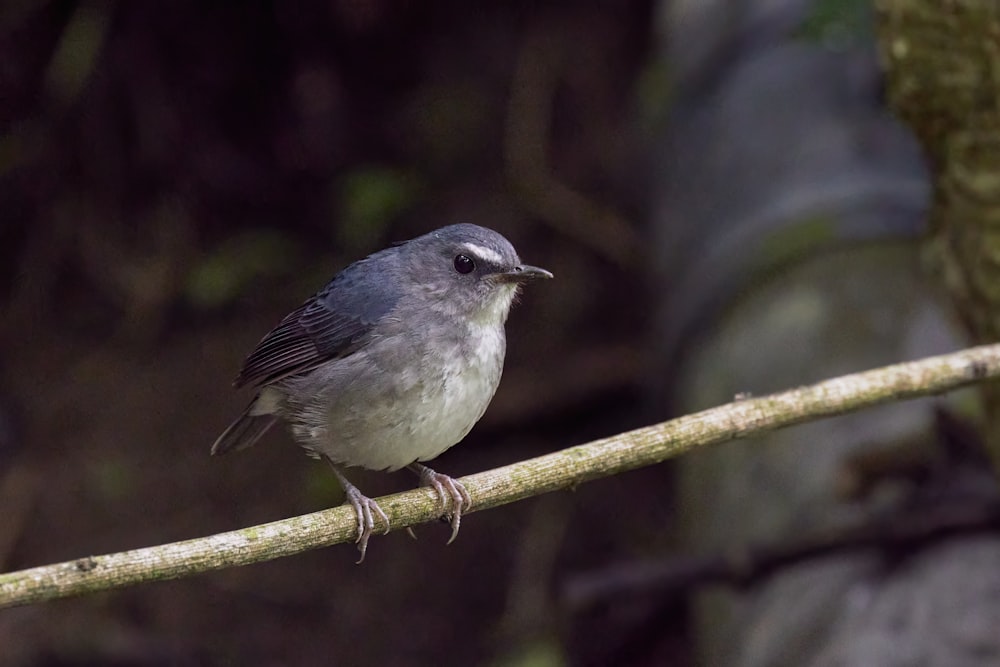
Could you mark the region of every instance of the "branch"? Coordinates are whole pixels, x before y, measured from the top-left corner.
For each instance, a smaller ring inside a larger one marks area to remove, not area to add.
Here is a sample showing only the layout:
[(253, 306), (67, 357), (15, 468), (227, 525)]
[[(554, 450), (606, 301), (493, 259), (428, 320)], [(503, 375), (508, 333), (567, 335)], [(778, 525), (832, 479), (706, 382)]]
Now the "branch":
[(632, 561), (617, 564), (574, 576), (563, 587), (562, 600), (572, 610), (586, 610), (626, 597), (655, 596), (661, 598), (679, 597), (708, 584), (727, 584), (733, 587), (746, 588), (760, 582), (783, 568), (845, 552), (873, 552), (888, 556), (895, 554), (912, 554), (914, 549), (941, 543), (957, 536), (995, 534), (1000, 525), (1000, 504), (993, 498), (946, 500), (937, 499), (845, 528), (758, 547), (750, 546), (701, 555), (677, 556), (654, 562)]
[[(761, 434), (777, 428), (849, 412), (883, 403), (941, 393), (1000, 375), (1000, 345), (990, 345), (832, 379), (814, 385), (758, 398), (747, 399), (463, 478), (463, 483), (472, 497), (474, 510), (487, 509), (664, 461), (693, 448)], [(270, 560), (316, 548), (353, 541), (356, 531), (354, 512), (345, 505), (309, 514), (212, 536), (0, 574), (0, 608), (118, 588), (149, 581), (166, 580), (229, 567)], [(440, 514), (438, 497), (427, 487), (378, 499), (394, 530), (437, 519)]]

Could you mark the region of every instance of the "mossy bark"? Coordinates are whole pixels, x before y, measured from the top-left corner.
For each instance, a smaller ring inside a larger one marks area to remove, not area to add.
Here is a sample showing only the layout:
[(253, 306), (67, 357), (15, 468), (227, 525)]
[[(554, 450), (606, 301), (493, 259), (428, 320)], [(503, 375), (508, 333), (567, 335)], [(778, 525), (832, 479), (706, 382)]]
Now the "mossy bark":
[[(879, 47), (886, 72), (889, 103), (899, 117), (913, 129), (928, 156), (933, 180), (933, 197), (929, 217), (929, 232), (925, 246), (929, 267), (939, 276), (957, 314), (975, 344), (1000, 340), (1000, 4), (992, 0), (876, 0)], [(1000, 384), (983, 384), (985, 436), (996, 469), (1000, 472)]]

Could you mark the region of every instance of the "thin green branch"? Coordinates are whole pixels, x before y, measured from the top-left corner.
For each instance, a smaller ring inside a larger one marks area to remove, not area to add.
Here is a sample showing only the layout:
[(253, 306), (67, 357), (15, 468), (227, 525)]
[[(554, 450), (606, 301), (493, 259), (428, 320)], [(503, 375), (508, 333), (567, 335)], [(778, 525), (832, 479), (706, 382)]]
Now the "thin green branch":
[[(939, 393), (1000, 376), (1000, 345), (990, 345), (841, 377), (777, 394), (747, 399), (481, 473), (461, 478), (473, 499), (473, 510), (486, 509), (660, 462), (694, 448), (760, 434), (781, 427), (853, 411), (883, 403)], [(113, 554), (92, 557), (0, 575), (0, 608), (114, 589), (149, 581), (172, 579), (212, 570), (264, 561), (353, 540), (356, 529), (353, 511), (345, 506), (212, 536)], [(432, 490), (422, 488), (381, 498), (378, 502), (389, 517), (394, 530), (438, 519), (438, 502)]]

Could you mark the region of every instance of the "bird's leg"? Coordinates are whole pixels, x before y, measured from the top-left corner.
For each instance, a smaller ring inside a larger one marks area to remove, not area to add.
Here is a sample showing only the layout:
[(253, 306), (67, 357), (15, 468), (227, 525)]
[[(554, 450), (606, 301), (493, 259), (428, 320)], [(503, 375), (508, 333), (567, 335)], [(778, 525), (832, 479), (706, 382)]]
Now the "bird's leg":
[(345, 492), (346, 498), (345, 502), (351, 505), (355, 510), (358, 526), (358, 533), (355, 541), (361, 554), (357, 564), (362, 563), (365, 557), (369, 538), (375, 529), (375, 525), (373, 513), (378, 515), (386, 527), (382, 534), (388, 534), (390, 527), (389, 518), (375, 501), (362, 494), (359, 489), (350, 482), (336, 464), (327, 457), (328, 461)]
[(421, 486), (429, 486), (433, 488), (441, 499), (444, 510), (444, 516), (449, 519), (452, 531), (448, 544), (454, 541), (459, 531), (462, 513), (469, 510), (472, 505), (472, 500), (468, 492), (460, 482), (446, 475), (436, 472), (432, 469), (419, 463), (413, 463), (406, 467), (419, 476)]

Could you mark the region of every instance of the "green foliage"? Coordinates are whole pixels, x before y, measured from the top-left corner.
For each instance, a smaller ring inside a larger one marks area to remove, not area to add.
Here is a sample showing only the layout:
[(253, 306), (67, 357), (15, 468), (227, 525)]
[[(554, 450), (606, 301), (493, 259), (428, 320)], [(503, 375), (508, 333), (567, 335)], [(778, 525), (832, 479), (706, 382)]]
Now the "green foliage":
[(93, 71), (107, 34), (109, 23), (108, 11), (101, 2), (84, 2), (77, 8), (62, 34), (47, 73), (47, 84), (50, 92), (55, 98), (67, 103), (76, 98), (90, 77)]
[(816, 215), (775, 231), (765, 237), (757, 260), (764, 267), (773, 267), (804, 258), (818, 249), (827, 245), (836, 238), (836, 221), (828, 216)]
[(132, 467), (124, 461), (118, 458), (100, 458), (92, 462), (86, 469), (89, 487), (95, 496), (102, 501), (110, 503), (121, 502), (135, 493), (137, 480)]
[(819, 0), (813, 4), (812, 10), (800, 26), (797, 33), (800, 38), (806, 41), (821, 43), (831, 48), (842, 49), (873, 41), (873, 33), (870, 0)]
[(337, 228), (337, 239), (344, 251), (351, 255), (376, 247), (384, 236), (386, 229), (396, 216), (413, 206), (420, 188), (415, 177), (408, 173), (388, 167), (369, 166), (356, 169), (347, 174), (340, 185), (339, 199), (342, 210), (339, 219), (343, 221)]
[(302, 487), (303, 491), (303, 497), (309, 507), (332, 507), (344, 502), (345, 498), (344, 491), (341, 487), (339, 481), (327, 465), (308, 465), (305, 469)]
[(563, 654), (560, 644), (554, 638), (542, 637), (518, 646), (511, 652), (501, 657), (494, 663), (496, 667), (561, 667), (568, 662)]
[(244, 232), (233, 237), (222, 244), (194, 267), (187, 278), (184, 291), (187, 301), (195, 306), (206, 309), (215, 308), (230, 303), (242, 294), (257, 277), (278, 275), (289, 271), (300, 254), (298, 246), (283, 233), (268, 229), (258, 229)]
[(674, 88), (673, 73), (669, 65), (665, 59), (656, 59), (644, 67), (638, 79), (637, 86), (637, 114), (639, 119), (640, 127), (648, 133), (661, 132), (668, 119), (668, 114), (673, 101)]

